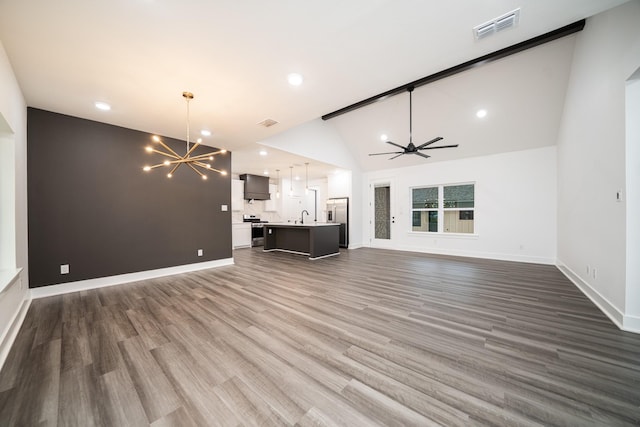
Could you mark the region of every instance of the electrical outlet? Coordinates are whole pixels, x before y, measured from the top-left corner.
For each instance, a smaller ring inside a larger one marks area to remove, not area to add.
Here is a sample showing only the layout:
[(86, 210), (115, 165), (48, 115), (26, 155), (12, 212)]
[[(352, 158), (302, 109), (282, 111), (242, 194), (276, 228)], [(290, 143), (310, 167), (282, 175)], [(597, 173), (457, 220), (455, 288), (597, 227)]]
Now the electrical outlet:
[(201, 257), (202, 255), (203, 257), (203, 249), (198, 249), (197, 252), (197, 256)]
[(221, 205), (221, 211), (225, 212), (228, 211), (228, 205)]
[(60, 274), (69, 274), (69, 264), (62, 264), (64, 265), (60, 265)]
[(592, 268), (592, 275), (593, 279), (596, 279), (597, 275), (596, 274), (596, 268), (594, 268), (596, 267)]
[(623, 195), (622, 190), (618, 190), (616, 193), (616, 201), (618, 202), (622, 202), (623, 199)]

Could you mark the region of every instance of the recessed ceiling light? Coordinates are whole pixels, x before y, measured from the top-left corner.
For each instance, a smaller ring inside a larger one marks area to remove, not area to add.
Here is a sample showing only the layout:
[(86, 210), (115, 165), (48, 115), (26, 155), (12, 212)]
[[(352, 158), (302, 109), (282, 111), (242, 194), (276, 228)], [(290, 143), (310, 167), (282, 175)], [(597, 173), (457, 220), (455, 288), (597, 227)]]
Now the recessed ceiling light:
[(201, 135), (204, 136), (211, 136), (211, 131), (204, 129), (202, 130), (201, 131)]
[(262, 156), (266, 156), (268, 154), (266, 150), (262, 150), (258, 153)]
[(266, 170), (262, 173), (265, 175), (269, 175), (269, 171), (267, 170)]
[(386, 141), (388, 140), (388, 136), (385, 134), (384, 134), (380, 135), (381, 142), (382, 141)]
[(109, 111), (111, 108), (111, 106), (104, 102), (98, 101), (94, 104), (96, 108), (101, 110), (104, 111)]
[(479, 118), (484, 118), (487, 114), (487, 110), (483, 109), (481, 109), (476, 112), (476, 116)]
[(299, 181), (300, 180), (300, 176), (295, 176), (295, 180)]
[(297, 86), (301, 85), (303, 81), (303, 76), (297, 73), (292, 73), (288, 75), (288, 81), (290, 85)]

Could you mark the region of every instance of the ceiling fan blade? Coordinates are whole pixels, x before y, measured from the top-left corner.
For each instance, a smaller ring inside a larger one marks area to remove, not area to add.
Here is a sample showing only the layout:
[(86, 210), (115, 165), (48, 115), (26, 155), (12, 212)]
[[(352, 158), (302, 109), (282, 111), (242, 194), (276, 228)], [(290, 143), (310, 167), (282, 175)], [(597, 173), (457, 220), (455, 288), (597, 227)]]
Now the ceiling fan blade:
[(392, 160), (400, 156), (406, 154), (403, 152), (401, 153), (400, 153), (395, 156), (388, 159), (388, 160)]
[(391, 145), (395, 146), (404, 150), (406, 149), (405, 147), (395, 143), (391, 141), (386, 141), (386, 143)]
[(456, 144), (454, 145), (439, 146), (435, 147), (427, 147), (421, 149), (423, 150), (437, 149), (448, 148), (453, 148), (458, 147), (458, 144)]
[(413, 153), (415, 154), (422, 157), (426, 158), (430, 158), (431, 156), (423, 154), (419, 152), (417, 152)]
[(381, 155), (398, 154), (402, 154), (405, 152), (386, 152), (384, 153), (370, 153), (369, 156)]
[(443, 137), (437, 137), (427, 142), (416, 147), (418, 149), (422, 149), (422, 148), (432, 144), (443, 139)]

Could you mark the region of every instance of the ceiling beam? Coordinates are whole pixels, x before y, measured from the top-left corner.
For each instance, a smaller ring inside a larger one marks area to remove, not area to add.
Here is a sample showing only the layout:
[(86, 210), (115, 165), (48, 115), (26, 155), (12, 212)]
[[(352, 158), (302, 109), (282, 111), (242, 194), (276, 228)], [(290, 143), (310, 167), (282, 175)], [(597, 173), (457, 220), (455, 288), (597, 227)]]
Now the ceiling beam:
[(388, 98), (395, 95), (406, 92), (411, 87), (417, 87), (425, 85), (503, 58), (514, 54), (569, 35), (583, 30), (585, 23), (584, 19), (568, 25), (544, 34), (496, 51), (425, 77), (419, 79), (363, 100), (322, 116), (322, 120), (327, 120), (360, 108)]

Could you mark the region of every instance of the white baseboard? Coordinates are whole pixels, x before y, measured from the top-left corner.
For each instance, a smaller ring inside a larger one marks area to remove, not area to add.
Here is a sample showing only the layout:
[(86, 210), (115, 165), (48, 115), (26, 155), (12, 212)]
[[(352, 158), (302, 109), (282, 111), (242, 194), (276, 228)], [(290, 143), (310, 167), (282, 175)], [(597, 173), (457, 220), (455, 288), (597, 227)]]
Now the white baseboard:
[(624, 315), (623, 320), (623, 325), (622, 329), (626, 331), (640, 334), (640, 316), (636, 316)]
[[(625, 326), (625, 318), (624, 313), (620, 310), (605, 297), (585, 281), (558, 258), (556, 265), (560, 271), (598, 307), (619, 329), (631, 332), (640, 332), (640, 327), (635, 328), (635, 330), (629, 329)], [(640, 319), (635, 320), (640, 321)]]
[(35, 299), (74, 292), (105, 287), (149, 279), (166, 276), (201, 270), (220, 267), (234, 264), (233, 257), (224, 259), (178, 266), (140, 272), (98, 278), (60, 284), (40, 287), (31, 289), (31, 297)]
[(1, 370), (8, 356), (14, 342), (23, 323), (31, 303), (31, 298), (25, 298), (16, 311), (11, 321), (0, 339), (0, 370)]
[(519, 255), (498, 253), (486, 252), (481, 252), (454, 250), (431, 248), (424, 248), (412, 246), (397, 246), (393, 245), (387, 246), (377, 246), (369, 245), (369, 247), (383, 249), (432, 254), (464, 257), (495, 260), (519, 262), (540, 264), (551, 265), (555, 265), (556, 261), (554, 258), (541, 257), (537, 256)]

